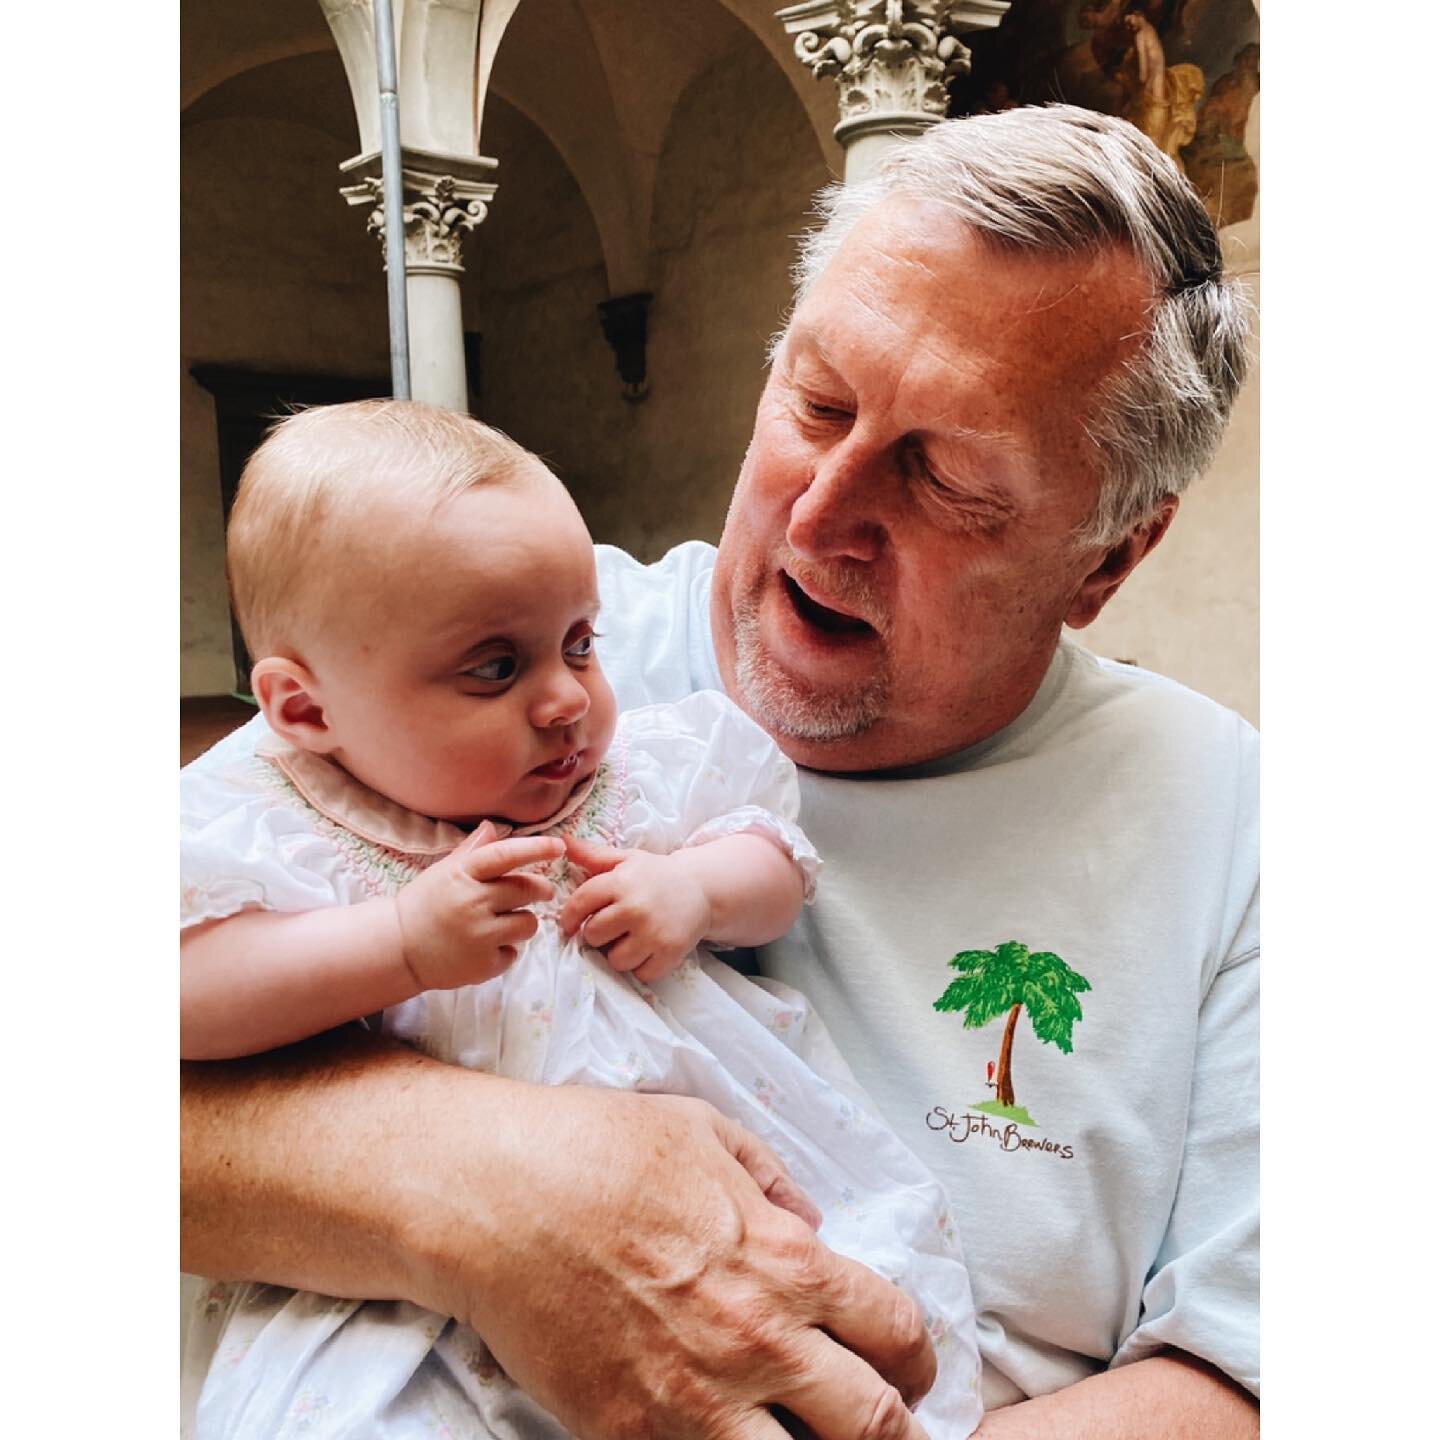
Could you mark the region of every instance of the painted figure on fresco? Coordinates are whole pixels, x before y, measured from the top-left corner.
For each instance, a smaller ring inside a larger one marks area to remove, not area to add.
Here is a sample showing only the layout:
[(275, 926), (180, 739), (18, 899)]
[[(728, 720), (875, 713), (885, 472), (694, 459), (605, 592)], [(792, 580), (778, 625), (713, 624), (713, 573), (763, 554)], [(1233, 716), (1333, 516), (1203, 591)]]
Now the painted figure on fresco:
[(1229, 225), (1252, 215), (1258, 186), (1257, 166), (1244, 149), (1245, 126), (1259, 85), (1258, 18), (1252, 0), (1033, 0), (1016, 7), (997, 30), (974, 38), (972, 75), (956, 90), (954, 113), (993, 113), (1016, 105), (1062, 101), (1127, 118), (1164, 150), (1195, 184), (1217, 224)]
[(1124, 16), (1124, 25), (1133, 37), (1133, 45), (1121, 65), (1131, 92), (1123, 114), (1181, 166), (1180, 150), (1195, 138), (1197, 126), (1197, 106), (1205, 88), (1205, 76), (1198, 66), (1186, 63), (1169, 66), (1159, 33), (1146, 14), (1134, 9)]
[(1183, 170), (1202, 196), (1213, 222), (1219, 227), (1251, 216), (1258, 190), (1258, 170), (1244, 143), (1251, 109), (1260, 89), (1259, 44), (1248, 43), (1236, 54), (1233, 68), (1215, 81), (1199, 115), (1195, 139), (1183, 152)]

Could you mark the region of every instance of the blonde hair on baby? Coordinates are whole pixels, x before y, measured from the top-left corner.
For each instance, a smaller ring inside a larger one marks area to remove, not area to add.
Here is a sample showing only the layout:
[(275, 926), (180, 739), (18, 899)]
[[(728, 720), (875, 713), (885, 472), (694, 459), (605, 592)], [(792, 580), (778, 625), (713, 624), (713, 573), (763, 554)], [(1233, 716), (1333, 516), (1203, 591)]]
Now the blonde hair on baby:
[(420, 511), (431, 511), (475, 486), (510, 483), (525, 477), (549, 474), (536, 457), (499, 431), (463, 414), (418, 402), (378, 399), (309, 408), (277, 422), (246, 464), (227, 528), (227, 568), (233, 612), (254, 659), (278, 652), (308, 618), (306, 605), (327, 563), (327, 542), (353, 531), (371, 501), (398, 499)]

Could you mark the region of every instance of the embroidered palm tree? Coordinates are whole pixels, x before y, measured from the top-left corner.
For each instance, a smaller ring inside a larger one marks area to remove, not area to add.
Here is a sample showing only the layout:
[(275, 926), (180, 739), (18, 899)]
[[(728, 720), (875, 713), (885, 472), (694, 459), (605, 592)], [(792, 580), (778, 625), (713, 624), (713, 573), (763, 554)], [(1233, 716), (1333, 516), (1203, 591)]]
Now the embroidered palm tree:
[(957, 953), (948, 964), (960, 972), (933, 1006), (938, 1012), (962, 1011), (965, 1028), (981, 1028), (1008, 1011), (996, 1075), (996, 1098), (973, 1107), (1011, 1114), (1026, 1124), (1033, 1124), (1026, 1109), (1016, 1104), (1012, 1070), (1012, 1050), (1021, 1008), (1027, 1012), (1037, 1039), (1057, 1046), (1064, 1054), (1073, 1052), (1073, 1025), (1083, 1018), (1077, 995), (1091, 989), (1090, 983), (1053, 952), (1032, 952), (1021, 942), (1007, 941), (993, 950), (970, 950)]

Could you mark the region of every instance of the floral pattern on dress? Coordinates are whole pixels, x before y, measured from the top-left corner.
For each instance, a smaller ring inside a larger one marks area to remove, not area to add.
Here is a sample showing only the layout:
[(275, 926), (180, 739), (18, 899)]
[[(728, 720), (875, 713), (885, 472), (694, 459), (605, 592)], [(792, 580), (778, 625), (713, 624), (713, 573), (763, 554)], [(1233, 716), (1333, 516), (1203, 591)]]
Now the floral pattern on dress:
[(298, 1391), (287, 1415), (281, 1436), (302, 1435), (313, 1429), (315, 1425), (331, 1407), (332, 1403), (328, 1395), (308, 1388)]

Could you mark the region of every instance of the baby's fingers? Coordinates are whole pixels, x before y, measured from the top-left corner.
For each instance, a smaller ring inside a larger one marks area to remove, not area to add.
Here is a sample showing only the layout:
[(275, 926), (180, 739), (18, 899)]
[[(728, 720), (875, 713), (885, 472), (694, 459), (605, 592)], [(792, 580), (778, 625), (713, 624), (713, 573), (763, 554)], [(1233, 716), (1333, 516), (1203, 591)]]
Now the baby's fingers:
[(511, 871), (525, 866), (553, 861), (564, 853), (564, 844), (559, 838), (543, 836), (514, 837), (479, 846), (465, 855), (463, 862), (467, 873), (477, 880), (485, 881), (497, 879)]
[(615, 900), (618, 893), (618, 885), (615, 879), (607, 874), (586, 881), (576, 888), (560, 911), (558, 921), (562, 933), (568, 937), (574, 934), (589, 917)]
[(490, 942), (503, 948), (514, 947), (531, 938), (538, 929), (539, 921), (533, 913), (527, 910), (517, 910), (494, 918), (484, 933)]
[(628, 933), (605, 952), (605, 959), (614, 970), (624, 973), (641, 971), (653, 958), (648, 942), (632, 933)]
[(625, 975), (634, 971), (636, 980), (648, 981), (660, 978), (665, 969), (663, 965), (659, 972), (655, 971), (655, 955), (649, 947), (649, 941), (632, 933), (621, 938), (604, 953), (613, 971), (618, 971)]
[(492, 912), (497, 915), (512, 911), (553, 898), (555, 891), (553, 883), (544, 877), (530, 873), (518, 872), (494, 881), (484, 882), (484, 901)]
[(676, 968), (684, 957), (672, 952), (652, 953), (640, 964), (634, 968), (633, 973), (635, 979), (646, 984), (652, 984), (660, 980)]
[(567, 854), (572, 863), (594, 876), (609, 872), (625, 861), (631, 852), (572, 836), (566, 836), (565, 843)]
[(579, 936), (583, 942), (593, 947), (602, 949), (626, 935), (632, 923), (630, 917), (617, 906), (610, 905), (586, 917), (579, 926)]

